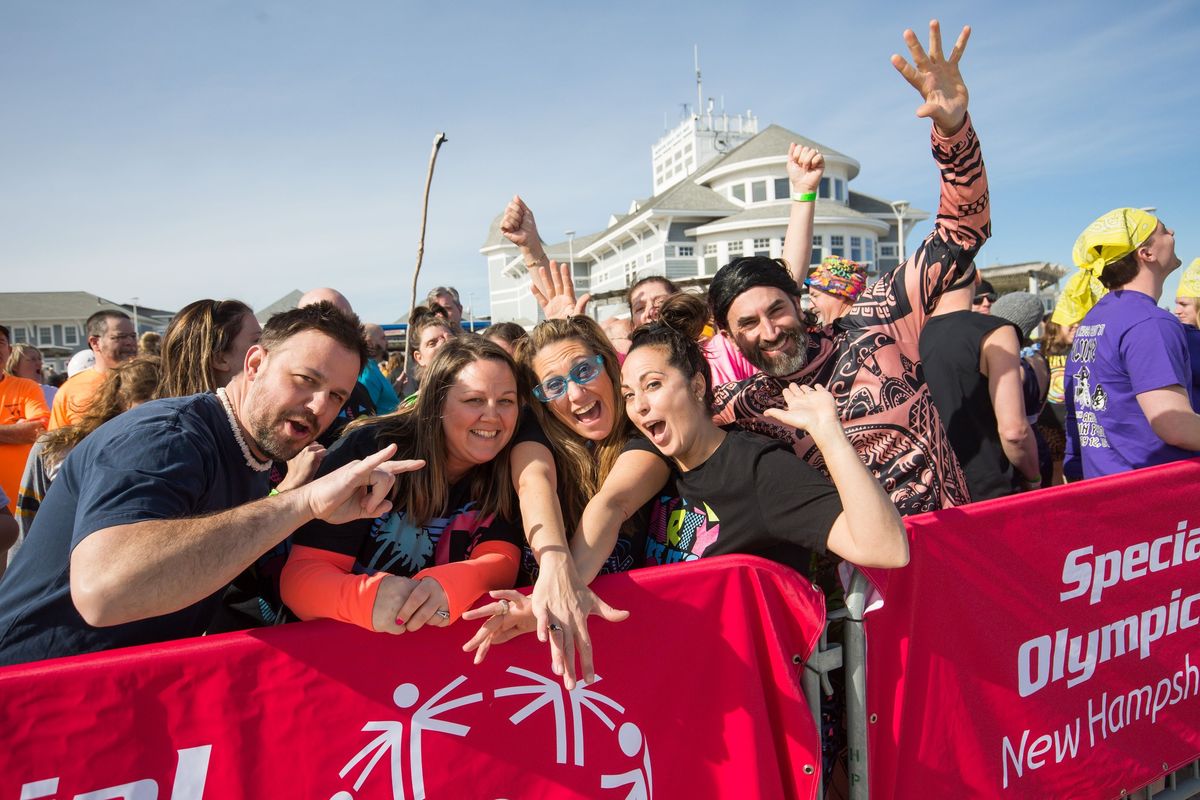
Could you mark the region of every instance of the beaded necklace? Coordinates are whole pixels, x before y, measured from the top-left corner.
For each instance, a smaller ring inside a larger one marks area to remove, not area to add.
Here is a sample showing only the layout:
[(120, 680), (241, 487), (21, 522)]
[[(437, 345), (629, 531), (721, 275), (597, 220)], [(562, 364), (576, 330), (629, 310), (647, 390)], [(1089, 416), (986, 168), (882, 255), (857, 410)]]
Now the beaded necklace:
[(226, 413), (234, 437), (241, 450), (247, 466), (257, 472), (264, 472), (272, 468), (272, 460), (260, 461), (254, 458), (243, 437), (231, 404), (223, 387), (215, 391)]

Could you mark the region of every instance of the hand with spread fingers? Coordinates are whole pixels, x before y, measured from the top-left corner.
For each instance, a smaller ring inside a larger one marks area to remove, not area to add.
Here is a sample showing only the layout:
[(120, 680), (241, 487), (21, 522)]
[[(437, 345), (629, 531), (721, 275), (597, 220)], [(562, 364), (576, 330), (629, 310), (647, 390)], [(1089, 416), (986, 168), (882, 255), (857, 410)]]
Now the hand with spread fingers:
[(796, 194), (802, 194), (817, 191), (824, 168), (824, 157), (818, 149), (794, 143), (790, 143), (786, 166), (791, 191)]
[(551, 259), (549, 268), (539, 267), (531, 271), (531, 291), (547, 319), (562, 319), (583, 314), (592, 295), (585, 294), (577, 300), (569, 263), (557, 263)]
[(764, 415), (782, 423), (806, 432), (813, 437), (819, 448), (829, 435), (845, 439), (845, 432), (838, 415), (835, 400), (832, 394), (819, 384), (810, 386), (791, 383), (783, 391), (783, 398), (787, 404), (785, 409), (773, 408), (765, 410)]
[(915, 111), (918, 117), (931, 118), (942, 136), (951, 136), (959, 131), (965, 121), (968, 105), (968, 92), (959, 69), (959, 64), (971, 32), (969, 25), (963, 28), (949, 56), (943, 54), (940, 26), (937, 20), (931, 20), (929, 27), (929, 50), (925, 50), (913, 30), (905, 30), (904, 38), (913, 63), (909, 63), (901, 55), (891, 55), (891, 63), (920, 94), (925, 102)]

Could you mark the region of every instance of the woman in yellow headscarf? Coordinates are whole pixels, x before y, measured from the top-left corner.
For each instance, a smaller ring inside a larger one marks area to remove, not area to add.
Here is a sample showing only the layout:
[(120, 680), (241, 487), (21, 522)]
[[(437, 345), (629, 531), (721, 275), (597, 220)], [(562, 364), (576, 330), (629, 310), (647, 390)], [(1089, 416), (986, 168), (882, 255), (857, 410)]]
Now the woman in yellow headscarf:
[(1175, 251), (1175, 233), (1146, 211), (1126, 207), (1109, 212), (1089, 225), (1079, 237), (1072, 253), (1080, 271), (1096, 278), (1109, 292), (1088, 311), (1077, 329), (1065, 376), (1067, 451), (1063, 469), (1068, 479), (1097, 477), (1188, 458), (1200, 455), (1200, 417), (1191, 410), (1192, 372), (1185, 333), (1178, 321), (1157, 305), (1167, 276), (1181, 265)]
[(1174, 313), (1177, 318), (1185, 325), (1193, 327), (1200, 327), (1200, 320), (1197, 313), (1200, 302), (1200, 258), (1195, 258), (1182, 275), (1176, 295)]

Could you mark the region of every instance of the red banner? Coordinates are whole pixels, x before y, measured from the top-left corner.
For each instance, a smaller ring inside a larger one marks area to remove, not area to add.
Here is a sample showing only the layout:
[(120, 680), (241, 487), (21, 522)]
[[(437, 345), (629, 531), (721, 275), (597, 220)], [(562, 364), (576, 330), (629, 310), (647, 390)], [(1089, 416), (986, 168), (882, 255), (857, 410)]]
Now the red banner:
[(796, 573), (758, 558), (728, 557), (601, 578), (596, 588), (611, 604), (633, 612), (622, 624), (592, 623), (598, 679), (568, 694), (550, 670), (548, 650), (531, 636), (500, 646), (477, 668), (460, 647), (476, 628), (468, 622), (391, 638), (334, 622), (317, 622), (102, 653), (0, 670), (0, 797), (27, 800), (200, 800), (206, 798), (350, 800), (465, 797), (644, 798), (707, 797), (814, 798), (820, 764), (816, 729), (799, 687), (800, 671), (824, 624), (823, 598)]
[(909, 519), (912, 554), (910, 566), (886, 576), (884, 608), (867, 616), (870, 786), (890, 797), (1117, 798), (1200, 756), (1200, 502), (1196, 499), (1200, 462), (1194, 460)]

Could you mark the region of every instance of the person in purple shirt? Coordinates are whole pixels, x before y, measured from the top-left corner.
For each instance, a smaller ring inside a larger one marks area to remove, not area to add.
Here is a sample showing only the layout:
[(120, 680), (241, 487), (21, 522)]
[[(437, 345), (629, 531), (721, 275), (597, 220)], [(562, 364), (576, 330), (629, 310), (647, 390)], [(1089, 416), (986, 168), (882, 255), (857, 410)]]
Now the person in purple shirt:
[(1183, 328), (1171, 314), (1157, 306), (1166, 277), (1182, 264), (1175, 253), (1175, 233), (1146, 211), (1126, 208), (1110, 212), (1089, 225), (1077, 240), (1073, 253), (1076, 266), (1095, 275), (1110, 292), (1087, 313), (1079, 326), (1066, 367), (1065, 393), (1068, 406), (1066, 423), (1067, 443), (1064, 474), (1068, 480), (1099, 477), (1200, 455), (1200, 418), (1193, 410), (1191, 364)]

